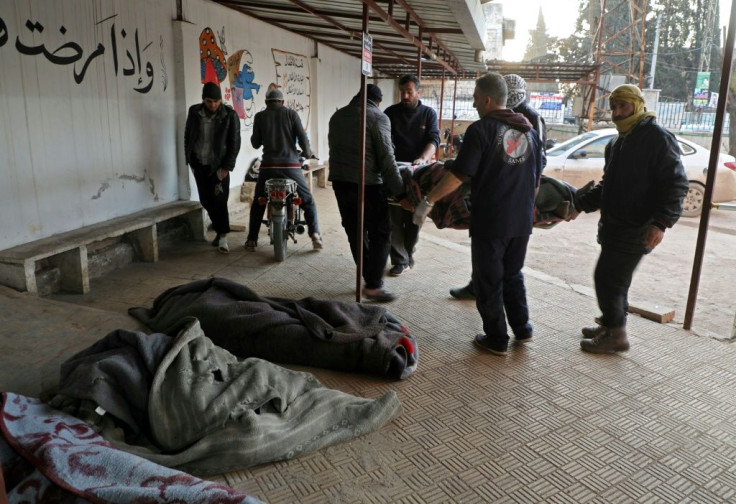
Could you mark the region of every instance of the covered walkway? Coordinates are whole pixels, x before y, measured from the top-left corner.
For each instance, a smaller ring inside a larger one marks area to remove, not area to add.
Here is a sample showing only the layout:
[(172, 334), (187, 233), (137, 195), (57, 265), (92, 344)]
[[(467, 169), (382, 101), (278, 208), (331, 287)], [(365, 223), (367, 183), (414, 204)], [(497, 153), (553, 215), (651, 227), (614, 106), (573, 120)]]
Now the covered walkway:
[[(476, 503), (591, 502), (703, 503), (732, 502), (736, 497), (736, 349), (729, 344), (633, 316), (629, 320), (632, 350), (621, 356), (591, 356), (579, 351), (579, 328), (596, 314), (595, 299), (528, 267), (526, 273), (535, 340), (524, 347), (513, 347), (505, 359), (480, 352), (470, 342), (481, 326), (474, 304), (449, 299), (448, 288), (465, 282), (470, 272), (470, 248), (426, 226), (417, 253), (417, 266), (400, 278), (387, 278), (387, 287), (400, 296), (386, 307), (406, 324), (419, 343), (419, 369), (407, 380), (401, 382), (308, 368), (327, 386), (361, 396), (375, 397), (394, 389), (405, 407), (402, 416), (379, 431), (293, 460), (256, 467), (212, 478), (271, 503)], [(4, 288), (0, 289), (0, 382), (2, 390), (35, 396), (55, 385), (60, 363), (116, 328), (141, 329), (126, 312), (130, 306), (147, 305), (166, 288), (200, 278), (219, 276), (243, 283), (264, 295), (297, 298), (312, 296), (353, 301), (354, 268), (331, 189), (315, 189), (326, 250), (314, 253), (308, 240), (299, 240), (284, 263), (275, 263), (265, 236), (255, 254), (243, 251), (244, 232), (230, 234), (231, 253), (223, 257), (207, 243), (181, 243), (173, 250), (162, 250), (159, 263), (135, 263), (95, 281), (89, 294), (39, 298)]]

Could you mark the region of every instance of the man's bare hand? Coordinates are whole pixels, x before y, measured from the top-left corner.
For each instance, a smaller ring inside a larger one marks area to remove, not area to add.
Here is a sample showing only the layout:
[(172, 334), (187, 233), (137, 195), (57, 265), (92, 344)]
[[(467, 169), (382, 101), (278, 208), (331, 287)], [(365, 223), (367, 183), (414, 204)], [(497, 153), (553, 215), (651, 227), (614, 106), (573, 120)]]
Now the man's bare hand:
[(660, 244), (664, 236), (664, 232), (658, 227), (653, 225), (648, 227), (645, 237), (646, 243), (646, 248), (653, 249)]
[(570, 211), (568, 215), (565, 219), (567, 222), (575, 220), (580, 214), (580, 212), (578, 211), (573, 207)]

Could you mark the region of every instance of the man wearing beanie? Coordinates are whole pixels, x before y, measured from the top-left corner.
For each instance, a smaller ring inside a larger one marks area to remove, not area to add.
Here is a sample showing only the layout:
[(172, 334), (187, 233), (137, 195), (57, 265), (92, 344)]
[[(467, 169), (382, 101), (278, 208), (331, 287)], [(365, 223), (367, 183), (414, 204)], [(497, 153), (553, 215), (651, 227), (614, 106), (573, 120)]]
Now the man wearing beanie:
[[(404, 194), (404, 187), (395, 159), (389, 118), (378, 108), (383, 97), (380, 88), (372, 84), (367, 84), (365, 167), (364, 217), (363, 263), (362, 274), (364, 281), (362, 296), (367, 300), (377, 302), (388, 302), (396, 298), (393, 294), (383, 289), (383, 274), (389, 254), (391, 229), (388, 210), (388, 197)], [(336, 111), (330, 119), (328, 136), (330, 167), (329, 177), (336, 197), (343, 227), (347, 235), (353, 257), (357, 264), (359, 177), (362, 162), (361, 141), (361, 93), (359, 92), (348, 105)]]
[(456, 159), (440, 181), (417, 206), (414, 213), (415, 224), (421, 224), (435, 203), (458, 188), (465, 180), (470, 179), (472, 211), (470, 217), (472, 280), (476, 295), (476, 306), (482, 320), (484, 333), (476, 335), (474, 342), (478, 347), (495, 355), (506, 355), (509, 343), (508, 326), (510, 326), (517, 343), (527, 343), (533, 338), (522, 270), (533, 225), (534, 201), (542, 172), (543, 154), (541, 143), (535, 130), (525, 117), (506, 108), (507, 84), (499, 73), (489, 73), (477, 79), (473, 95), (473, 104), (481, 118), (467, 128), (462, 147)]
[[(323, 246), (314, 199), (309, 189), (301, 168), (301, 164), (295, 141), (299, 144), (304, 158), (311, 158), (312, 154), (307, 136), (297, 112), (285, 106), (282, 92), (278, 89), (270, 89), (265, 96), (266, 109), (258, 112), (254, 117), (251, 145), (257, 149), (263, 147), (262, 161), (254, 194), (254, 203), (260, 197), (265, 196), (265, 183), (272, 178), (286, 178), (294, 180), (297, 185), (297, 192), (302, 201), (302, 207), (314, 250), (321, 250)], [(255, 251), (261, 224), (265, 210), (264, 206), (253, 204), (250, 211), (249, 230), (247, 239), (244, 246), (247, 251)]]
[[(418, 165), (430, 162), (440, 144), (440, 135), (437, 114), (433, 109), (420, 102), (420, 79), (413, 75), (405, 75), (399, 79), (401, 102), (387, 107), (385, 113), (391, 121), (391, 134), (397, 161)], [(390, 255), (392, 267), (388, 273), (392, 276), (398, 276), (413, 267), (415, 263), (413, 256), (418, 241), (419, 229), (412, 221), (412, 212), (392, 204), (389, 208), (391, 223), (391, 248)]]
[(629, 344), (625, 327), (628, 307), (628, 293), (634, 271), (644, 254), (651, 252), (662, 240), (666, 229), (672, 227), (681, 215), (683, 199), (688, 191), (688, 180), (680, 160), (680, 150), (674, 135), (656, 123), (655, 113), (646, 110), (643, 96), (639, 88), (629, 83), (614, 89), (609, 98), (612, 118), (619, 134), (605, 147), (605, 167), (602, 181), (590, 191), (583, 194), (575, 202), (576, 210), (587, 212), (599, 210), (598, 239), (601, 250), (594, 274), (595, 290), (601, 314), (596, 320), (598, 326), (582, 328), (582, 351), (594, 353), (612, 353), (629, 350)]
[(241, 144), (240, 122), (236, 112), (229, 106), (222, 103), (222, 97), (219, 85), (209, 81), (203, 87), (201, 104), (194, 105), (189, 109), (185, 129), (185, 155), (187, 164), (192, 168), (201, 203), (210, 217), (216, 236), (211, 245), (218, 247), (218, 251), (225, 254), (229, 252), (226, 235), (230, 232), (228, 206), (229, 188), (229, 174), (234, 168)]
[[(507, 107), (515, 112), (522, 114), (531, 124), (533, 128), (537, 133), (544, 149), (546, 137), (546, 125), (542, 116), (530, 105), (530, 101), (527, 95), (525, 80), (520, 76), (516, 74), (508, 74), (503, 77), (508, 87)], [(449, 289), (451, 296), (457, 299), (466, 300), (471, 300), (476, 298), (472, 278), (466, 286)], [(546, 158), (543, 159), (543, 167), (546, 166)]]

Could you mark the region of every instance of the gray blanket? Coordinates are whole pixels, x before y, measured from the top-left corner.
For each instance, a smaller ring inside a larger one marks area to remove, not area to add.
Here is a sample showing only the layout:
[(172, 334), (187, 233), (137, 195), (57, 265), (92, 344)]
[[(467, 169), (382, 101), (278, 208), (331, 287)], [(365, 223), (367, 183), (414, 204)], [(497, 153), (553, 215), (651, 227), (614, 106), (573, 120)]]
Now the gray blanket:
[(416, 342), (402, 325), (381, 306), (308, 298), (296, 300), (260, 296), (248, 287), (226, 279), (214, 278), (193, 282), (168, 289), (156, 298), (151, 308), (130, 308), (129, 313), (154, 331), (171, 334), (170, 328), (178, 325), (182, 318), (190, 316), (198, 318), (205, 333), (217, 345), (242, 358), (257, 357), (273, 362), (310, 366), (352, 372), (362, 372), (395, 378), (406, 378), (417, 368), (418, 351)]
[(217, 474), (267, 462), (288, 459), (376, 430), (400, 414), (401, 405), (393, 390), (378, 399), (361, 398), (323, 387), (311, 374), (289, 370), (257, 358), (241, 361), (229, 352), (216, 346), (202, 331), (198, 320), (189, 318), (175, 328), (176, 337), (119, 330), (63, 363), (60, 389), (50, 404), (90, 423), (108, 440), (120, 448), (166, 466), (202, 475)]

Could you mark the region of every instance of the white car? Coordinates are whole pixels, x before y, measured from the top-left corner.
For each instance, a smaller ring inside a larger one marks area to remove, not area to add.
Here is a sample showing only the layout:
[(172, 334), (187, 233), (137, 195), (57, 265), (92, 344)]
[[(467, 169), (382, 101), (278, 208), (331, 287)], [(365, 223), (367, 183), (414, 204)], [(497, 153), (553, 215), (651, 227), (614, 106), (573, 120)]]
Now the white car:
[[(547, 164), (544, 170), (545, 175), (565, 181), (576, 187), (581, 187), (591, 180), (598, 182), (602, 179), (604, 164), (604, 148), (617, 134), (615, 127), (590, 131), (574, 137), (547, 150)], [(683, 204), (683, 217), (693, 217), (700, 215), (703, 204), (707, 170), (711, 152), (700, 145), (676, 136), (681, 152), (681, 159), (690, 183), (689, 190)], [(736, 198), (736, 158), (720, 152), (712, 200), (715, 203), (731, 201)]]

